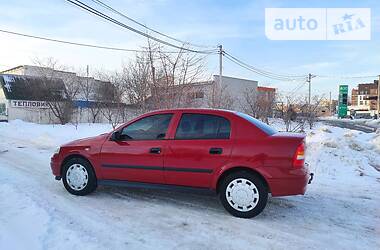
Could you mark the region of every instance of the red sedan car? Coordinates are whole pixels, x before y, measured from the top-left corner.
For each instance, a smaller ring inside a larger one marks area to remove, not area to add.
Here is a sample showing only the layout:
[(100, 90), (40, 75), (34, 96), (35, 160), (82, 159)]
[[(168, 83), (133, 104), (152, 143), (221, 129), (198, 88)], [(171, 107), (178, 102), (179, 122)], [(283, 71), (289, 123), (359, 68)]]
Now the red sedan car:
[(230, 111), (206, 109), (175, 109), (151, 112), (138, 117), (109, 133), (90, 138), (73, 141), (60, 147), (51, 159), (51, 169), (57, 180), (61, 179), (68, 192), (75, 195), (85, 195), (94, 191), (98, 185), (123, 185), (139, 187), (208, 189), (216, 192), (226, 210), (235, 216), (247, 218), (256, 216), (265, 208), (269, 192), (273, 196), (282, 196), (304, 194), (311, 177), (304, 163), (305, 151), (304, 136), (300, 134), (281, 133), (246, 114)]

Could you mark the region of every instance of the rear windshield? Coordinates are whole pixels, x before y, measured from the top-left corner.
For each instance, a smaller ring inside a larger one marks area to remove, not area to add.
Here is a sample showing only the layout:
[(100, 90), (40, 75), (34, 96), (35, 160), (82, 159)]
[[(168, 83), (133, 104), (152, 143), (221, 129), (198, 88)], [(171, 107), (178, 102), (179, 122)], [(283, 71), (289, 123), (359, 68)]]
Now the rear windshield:
[(236, 112), (236, 114), (248, 121), (266, 133), (266, 134), (271, 135), (272, 135), (278, 132), (278, 131), (265, 123), (260, 121), (261, 120), (256, 119), (251, 116), (240, 112)]

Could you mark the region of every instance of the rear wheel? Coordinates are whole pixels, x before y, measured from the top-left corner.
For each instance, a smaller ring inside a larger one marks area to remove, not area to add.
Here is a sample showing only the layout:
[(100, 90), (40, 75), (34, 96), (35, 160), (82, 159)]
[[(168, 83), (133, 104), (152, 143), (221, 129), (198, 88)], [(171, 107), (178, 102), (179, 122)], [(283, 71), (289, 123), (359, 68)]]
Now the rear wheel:
[(81, 196), (86, 195), (92, 192), (96, 189), (97, 185), (97, 180), (94, 172), (90, 163), (84, 159), (80, 158), (73, 158), (66, 162), (63, 167), (63, 171), (62, 175), (63, 183), (67, 191), (72, 194)]
[(219, 197), (224, 207), (228, 212), (237, 217), (246, 218), (250, 218), (254, 217), (262, 212), (265, 207), (267, 203), (268, 195), (268, 191), (265, 184), (262, 179), (255, 175), (246, 171), (240, 171), (231, 174), (225, 177), (222, 181), (219, 188)]

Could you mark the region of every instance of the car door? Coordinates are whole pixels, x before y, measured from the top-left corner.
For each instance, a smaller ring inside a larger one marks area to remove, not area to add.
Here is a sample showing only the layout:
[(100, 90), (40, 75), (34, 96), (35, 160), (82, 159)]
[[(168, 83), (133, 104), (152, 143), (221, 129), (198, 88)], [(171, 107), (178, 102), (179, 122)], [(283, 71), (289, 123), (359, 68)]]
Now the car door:
[(165, 180), (167, 184), (198, 187), (210, 187), (212, 179), (213, 173), (222, 167), (229, 159), (232, 149), (232, 142), (230, 138), (231, 128), (231, 123), (227, 118), (216, 115), (196, 113), (183, 113), (180, 119), (173, 139), (168, 141), (168, 149), (165, 155), (164, 165), (165, 171)]
[(103, 178), (109, 180), (122, 180), (152, 183), (164, 183), (163, 166), (163, 156), (167, 146), (166, 136), (173, 114), (165, 113), (163, 114), (157, 114), (144, 117), (118, 130), (120, 134), (119, 139), (114, 141), (109, 140), (104, 143), (101, 150), (101, 168)]

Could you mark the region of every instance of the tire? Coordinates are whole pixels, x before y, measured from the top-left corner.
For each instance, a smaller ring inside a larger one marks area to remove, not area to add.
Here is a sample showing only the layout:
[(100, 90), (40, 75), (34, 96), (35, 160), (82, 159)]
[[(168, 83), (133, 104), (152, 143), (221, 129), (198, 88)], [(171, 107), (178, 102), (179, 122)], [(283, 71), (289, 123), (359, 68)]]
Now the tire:
[(264, 209), (267, 203), (268, 195), (268, 191), (266, 185), (261, 178), (254, 174), (246, 171), (239, 171), (228, 175), (224, 178), (220, 184), (219, 189), (219, 198), (222, 204), (227, 211), (234, 216), (242, 218), (251, 218), (256, 216), (261, 213)]
[(74, 195), (83, 196), (91, 193), (96, 190), (97, 186), (97, 179), (93, 169), (90, 163), (86, 160), (82, 158), (72, 158), (64, 164), (62, 174), (62, 178), (64, 186), (68, 192)]

